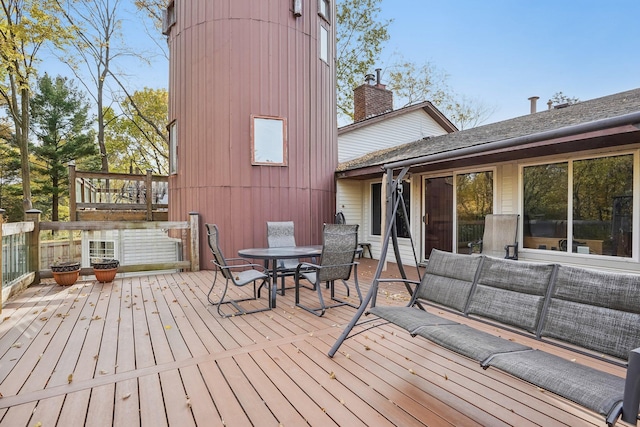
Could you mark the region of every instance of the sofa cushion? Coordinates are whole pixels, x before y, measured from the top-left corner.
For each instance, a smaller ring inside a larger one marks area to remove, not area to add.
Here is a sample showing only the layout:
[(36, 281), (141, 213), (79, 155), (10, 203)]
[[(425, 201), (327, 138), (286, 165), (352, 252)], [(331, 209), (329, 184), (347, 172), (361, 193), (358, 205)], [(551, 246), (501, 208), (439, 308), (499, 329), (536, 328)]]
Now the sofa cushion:
[(623, 378), (579, 364), (545, 352), (536, 350), (527, 352), (499, 354), (489, 361), (489, 365), (502, 370), (544, 389), (564, 397), (585, 407), (595, 411), (606, 417), (616, 404), (622, 401), (625, 382)]
[(560, 266), (558, 272), (541, 336), (562, 340), (597, 352), (627, 360), (629, 351), (640, 347), (640, 276), (622, 273), (604, 272), (576, 267)]
[(431, 253), (422, 281), (416, 291), (417, 297), (462, 312), (465, 306), (472, 287), (475, 275), (482, 258), (474, 256), (455, 254), (434, 249)]
[(479, 362), (482, 362), (491, 356), (500, 353), (529, 350), (530, 347), (473, 328), (467, 325), (458, 324), (454, 325), (425, 326), (416, 330), (415, 334), (423, 337), (442, 346)]
[(487, 257), (481, 266), (475, 289), (470, 298), (467, 313), (492, 319), (534, 333), (537, 328), (546, 294), (555, 266), (551, 264), (538, 264)]

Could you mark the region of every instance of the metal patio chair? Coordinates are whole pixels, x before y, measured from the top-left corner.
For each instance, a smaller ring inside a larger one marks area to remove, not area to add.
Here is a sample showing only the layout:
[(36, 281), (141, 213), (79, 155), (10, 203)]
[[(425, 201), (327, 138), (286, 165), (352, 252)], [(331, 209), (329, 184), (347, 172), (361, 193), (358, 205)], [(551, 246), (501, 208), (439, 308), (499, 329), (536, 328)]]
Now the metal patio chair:
[[(255, 313), (272, 309), (269, 302), (266, 307), (262, 307), (251, 310), (247, 310), (238, 304), (242, 302), (256, 300), (260, 297), (260, 288), (265, 285), (270, 292), (271, 283), (268, 270), (262, 266), (257, 264), (247, 263), (243, 258), (225, 258), (219, 246), (219, 231), (216, 224), (205, 224), (207, 231), (208, 239), (208, 243), (213, 255), (212, 262), (216, 267), (213, 283), (206, 297), (211, 304), (217, 305), (217, 311), (221, 317), (228, 317), (236, 315)], [(253, 283), (253, 297), (248, 297), (237, 299), (231, 299), (224, 301), (229, 287), (229, 282), (238, 288)], [(225, 279), (225, 285), (222, 294), (217, 302), (213, 301), (210, 296), (217, 282), (218, 270)], [(230, 314), (224, 314), (221, 310), (221, 306), (228, 304), (232, 306), (236, 310)], [(259, 287), (256, 286), (258, 281), (261, 281)]]
[[(267, 221), (267, 241), (268, 247), (294, 247), (296, 244), (294, 233), (294, 221), (289, 221), (273, 222)], [(297, 267), (300, 261), (296, 259), (284, 259), (282, 260), (278, 260), (277, 271), (277, 275), (281, 277), (281, 294), (285, 295), (285, 276), (294, 276)], [(274, 277), (274, 286), (277, 285)]]
[[(330, 224), (325, 224), (323, 231), (323, 246), (320, 264), (300, 263), (297, 268), (295, 275), (295, 301), (297, 306), (318, 316), (322, 316), (327, 308), (331, 308), (339, 306), (346, 305), (356, 308), (362, 303), (362, 295), (359, 287), (357, 275), (357, 267), (358, 263), (354, 261), (358, 246), (358, 225)], [(351, 277), (352, 269), (354, 283), (360, 303), (356, 305), (350, 302), (336, 298), (335, 293), (335, 280), (341, 280), (345, 286), (349, 298), (349, 287), (346, 281)], [(300, 288), (303, 278), (312, 283), (318, 295), (320, 307), (312, 308), (300, 304)], [(320, 284), (325, 282), (330, 289), (331, 300), (336, 303), (330, 305), (325, 305)]]
[(488, 214), (485, 218), (485, 223), (483, 236), (482, 240), (469, 243), (470, 253), (477, 252), (475, 248), (479, 248), (479, 252), (485, 255), (508, 259), (518, 260), (518, 247), (517, 234), (519, 214)]

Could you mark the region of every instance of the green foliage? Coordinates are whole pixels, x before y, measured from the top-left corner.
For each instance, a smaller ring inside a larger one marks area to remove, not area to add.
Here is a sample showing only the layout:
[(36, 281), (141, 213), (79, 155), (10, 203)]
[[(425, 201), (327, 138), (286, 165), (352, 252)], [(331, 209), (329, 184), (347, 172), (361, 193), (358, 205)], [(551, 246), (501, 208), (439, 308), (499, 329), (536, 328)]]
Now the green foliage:
[(631, 195), (633, 186), (633, 155), (627, 155), (583, 160), (573, 162), (573, 220), (610, 221), (613, 217), (613, 199), (620, 196)]
[(38, 193), (49, 195), (53, 198), (50, 202), (53, 222), (58, 220), (58, 207), (60, 197), (68, 194), (68, 179), (67, 164), (72, 161), (78, 161), (97, 155), (97, 150), (94, 132), (91, 128), (92, 122), (88, 116), (89, 105), (84, 96), (76, 87), (74, 82), (62, 77), (57, 77), (53, 81), (46, 73), (38, 82), (38, 92), (34, 95), (31, 105), (32, 130), (38, 141), (33, 147), (32, 151), (37, 160), (32, 168), (41, 175), (41, 179), (33, 179), (42, 185)]
[(553, 163), (551, 164), (524, 167), (523, 171), (524, 193), (524, 209), (525, 215), (530, 220), (538, 219), (557, 220), (567, 220), (568, 204), (568, 163)]
[(481, 172), (479, 173), (470, 173), (457, 175), (456, 191), (457, 209), (458, 221), (470, 221), (482, 219), (493, 211), (493, 172)]
[(59, 15), (61, 10), (56, 0), (0, 0), (0, 72), (0, 104), (4, 104), (13, 123), (16, 143), (20, 151), (20, 161), (23, 206), (25, 210), (32, 208), (31, 193), (29, 142), (29, 108), (32, 80), (35, 75), (39, 52), (47, 44), (57, 49), (61, 49), (73, 39), (68, 28), (60, 24)]
[(20, 154), (10, 130), (9, 124), (4, 120), (0, 120), (0, 208), (5, 209), (5, 220), (12, 222), (20, 221), (23, 219), (22, 194), (20, 180)]
[(106, 127), (105, 142), (112, 171), (123, 172), (129, 172), (130, 167), (143, 173), (150, 169), (157, 174), (168, 174), (168, 132), (166, 128), (166, 120), (168, 112), (168, 92), (163, 89), (154, 89), (146, 88), (140, 91), (136, 91), (130, 98), (120, 104), (121, 115), (116, 116), (113, 109), (105, 110)]
[(390, 20), (380, 22), (376, 19), (380, 11), (381, 0), (340, 0), (336, 2), (337, 14), (336, 68), (337, 90), (337, 106), (338, 116), (353, 119), (353, 90), (362, 83), (366, 74), (370, 72), (378, 59), (384, 43), (390, 38), (387, 30)]
[(572, 105), (581, 101), (576, 97), (570, 97), (565, 95), (560, 91), (561, 92), (556, 92), (551, 98), (550, 100), (554, 106), (566, 104), (571, 105)]

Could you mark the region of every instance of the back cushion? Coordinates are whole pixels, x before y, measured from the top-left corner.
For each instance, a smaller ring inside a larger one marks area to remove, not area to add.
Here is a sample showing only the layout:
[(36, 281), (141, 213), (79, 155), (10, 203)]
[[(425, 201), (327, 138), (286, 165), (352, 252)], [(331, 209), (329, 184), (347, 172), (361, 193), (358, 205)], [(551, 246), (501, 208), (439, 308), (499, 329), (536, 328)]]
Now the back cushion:
[(640, 347), (640, 276), (629, 274), (598, 271), (575, 267), (560, 266), (555, 285), (542, 332), (543, 336), (559, 339), (589, 349), (626, 360), (630, 350)]
[(418, 298), (439, 304), (462, 312), (466, 304), (481, 257), (475, 256), (455, 254), (434, 249), (431, 253), (422, 281), (417, 291)]
[(471, 297), (467, 313), (488, 318), (534, 333), (537, 328), (546, 294), (555, 266), (551, 264), (537, 264), (496, 258), (486, 257), (482, 265), (475, 289)]

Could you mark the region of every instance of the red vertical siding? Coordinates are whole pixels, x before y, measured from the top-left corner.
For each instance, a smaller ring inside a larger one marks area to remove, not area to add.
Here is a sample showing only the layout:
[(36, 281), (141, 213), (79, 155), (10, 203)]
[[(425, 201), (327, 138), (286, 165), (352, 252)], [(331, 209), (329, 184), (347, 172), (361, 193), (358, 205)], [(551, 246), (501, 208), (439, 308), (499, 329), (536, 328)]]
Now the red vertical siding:
[[(337, 164), (337, 129), (335, 105), (335, 72), (332, 60), (330, 66), (319, 59), (319, 18), (315, 2), (304, 2), (303, 17), (293, 17), (291, 0), (175, 0), (176, 22), (169, 36), (170, 59), (169, 118), (178, 122), (178, 174), (170, 178), (170, 220), (186, 220), (189, 211), (201, 213), (201, 222), (216, 222), (221, 229), (223, 248), (230, 258), (241, 248), (266, 245), (266, 220), (293, 220), (296, 225), (296, 238), (299, 244), (316, 244), (321, 242), (322, 223), (332, 221), (335, 208), (334, 170)], [(287, 121), (288, 167), (251, 166), (250, 114), (285, 117)], [(210, 256), (205, 242), (202, 248), (203, 267), (208, 269)], [(335, 38), (335, 29), (325, 24)], [(329, 57), (334, 58), (333, 45)]]

